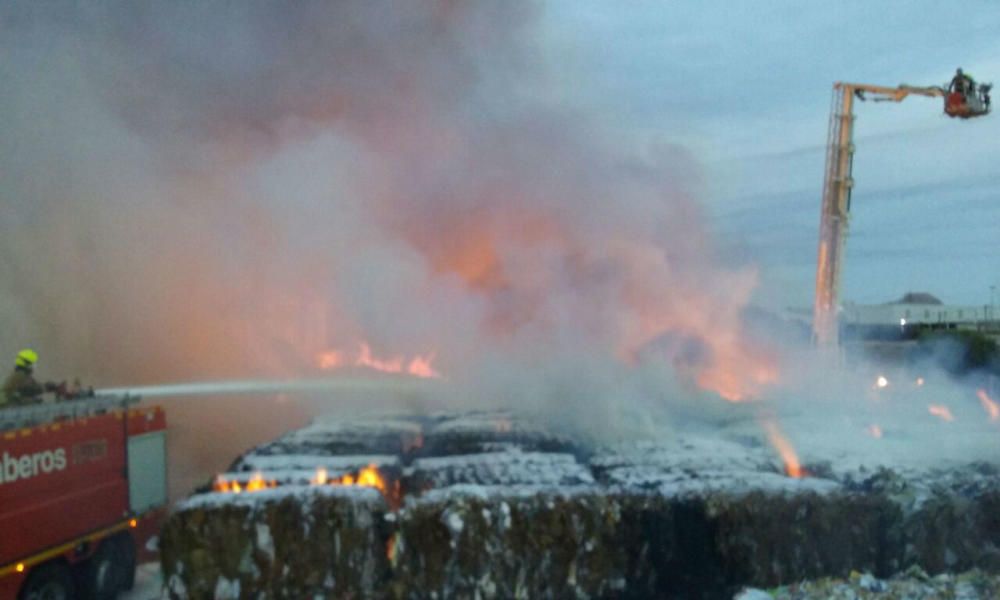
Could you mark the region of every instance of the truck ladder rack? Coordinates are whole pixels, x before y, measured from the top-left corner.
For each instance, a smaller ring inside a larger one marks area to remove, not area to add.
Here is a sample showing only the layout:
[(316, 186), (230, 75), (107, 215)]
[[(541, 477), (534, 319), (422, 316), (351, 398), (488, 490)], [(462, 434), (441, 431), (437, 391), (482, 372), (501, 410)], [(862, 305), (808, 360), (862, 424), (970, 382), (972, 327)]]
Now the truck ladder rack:
[(52, 422), (72, 420), (103, 414), (116, 410), (124, 409), (139, 402), (140, 398), (136, 396), (114, 396), (107, 395), (78, 399), (51, 401), (30, 405), (14, 407), (0, 408), (0, 432), (22, 429)]

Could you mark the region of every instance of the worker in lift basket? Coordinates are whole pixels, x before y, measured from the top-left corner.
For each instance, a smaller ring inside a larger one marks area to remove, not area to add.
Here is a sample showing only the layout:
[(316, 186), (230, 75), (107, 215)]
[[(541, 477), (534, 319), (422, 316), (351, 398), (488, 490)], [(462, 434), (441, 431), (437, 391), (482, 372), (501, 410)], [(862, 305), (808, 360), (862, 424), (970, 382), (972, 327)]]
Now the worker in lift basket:
[(37, 362), (38, 356), (36, 352), (28, 348), (19, 352), (16, 358), (14, 371), (8, 376), (3, 385), (0, 397), (0, 407), (9, 406), (17, 406), (38, 403), (42, 402), (42, 393), (46, 391), (52, 391), (56, 388), (55, 384), (40, 384), (34, 378), (33, 374), (34, 366)]
[(957, 68), (956, 73), (951, 82), (950, 91), (961, 93), (964, 97), (975, 92), (975, 82), (971, 76), (963, 72), (961, 68)]

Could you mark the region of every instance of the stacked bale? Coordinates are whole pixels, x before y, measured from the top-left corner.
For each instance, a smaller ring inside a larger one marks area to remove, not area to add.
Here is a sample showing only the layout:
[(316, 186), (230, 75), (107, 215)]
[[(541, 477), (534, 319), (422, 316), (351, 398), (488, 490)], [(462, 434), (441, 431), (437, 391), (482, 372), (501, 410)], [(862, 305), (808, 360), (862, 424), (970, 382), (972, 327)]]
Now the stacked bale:
[(165, 524), (160, 543), (164, 581), (170, 598), (256, 598), (371, 597), (381, 588), (390, 571), (384, 544), (389, 535), (385, 518), (388, 506), (375, 489), (289, 486), (259, 492), (239, 494), (205, 494), (182, 503)]
[[(252, 451), (233, 464), (240, 476), (256, 470), (287, 473), (285, 486), (249, 494), (203, 494), (183, 503), (170, 519), (162, 535), (163, 568), (171, 598), (391, 598), (709, 598), (726, 597), (745, 585), (769, 587), (824, 576), (846, 577), (856, 569), (882, 578), (914, 566), (935, 573), (976, 567), (1000, 573), (1000, 474), (995, 467), (981, 465), (939, 473), (902, 474), (886, 469), (839, 477), (828, 469), (822, 478), (792, 479), (782, 475), (765, 447), (713, 440), (641, 445), (628, 451), (581, 452), (572, 442), (490, 412), (471, 415), (392, 419), (383, 432), (371, 421), (312, 426)], [(333, 473), (373, 462), (399, 483), (406, 496), (401, 506), (372, 489), (295, 485), (319, 466)], [(402, 437), (425, 441), (417, 449), (403, 450)], [(347, 451), (379, 454), (344, 455)]]

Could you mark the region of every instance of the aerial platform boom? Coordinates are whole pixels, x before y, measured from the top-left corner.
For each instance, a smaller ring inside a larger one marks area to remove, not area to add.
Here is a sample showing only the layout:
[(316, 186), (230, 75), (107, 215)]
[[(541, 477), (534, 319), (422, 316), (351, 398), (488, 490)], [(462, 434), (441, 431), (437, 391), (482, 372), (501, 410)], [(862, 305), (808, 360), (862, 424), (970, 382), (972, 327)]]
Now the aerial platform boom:
[(813, 326), (813, 338), (820, 347), (833, 347), (839, 343), (838, 310), (839, 290), (844, 248), (849, 224), (849, 216), (853, 184), (852, 173), (854, 148), (853, 139), (854, 112), (854, 99), (879, 101), (900, 102), (910, 95), (945, 98), (945, 113), (952, 117), (969, 118), (989, 113), (989, 85), (980, 86), (978, 95), (974, 91), (967, 97), (948, 92), (943, 86), (918, 87), (903, 85), (894, 88), (864, 84), (838, 82), (834, 84), (828, 135), (817, 262)]

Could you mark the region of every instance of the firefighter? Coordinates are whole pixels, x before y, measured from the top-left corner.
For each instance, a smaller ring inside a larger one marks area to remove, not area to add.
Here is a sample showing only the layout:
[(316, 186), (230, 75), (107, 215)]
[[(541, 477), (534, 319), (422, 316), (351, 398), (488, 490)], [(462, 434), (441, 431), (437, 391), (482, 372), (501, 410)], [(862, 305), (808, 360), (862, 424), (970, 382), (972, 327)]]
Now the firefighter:
[(47, 386), (40, 385), (33, 377), (34, 366), (37, 362), (38, 356), (36, 352), (30, 349), (24, 349), (19, 352), (16, 358), (14, 371), (8, 376), (3, 385), (0, 400), (0, 406), (16, 406), (41, 402), (41, 396)]
[(975, 92), (975, 84), (973, 78), (969, 75), (963, 72), (961, 68), (957, 68), (956, 73), (951, 82), (950, 91), (961, 93), (964, 97)]

